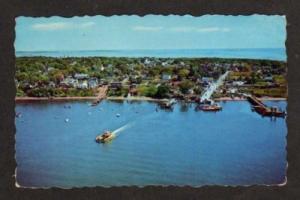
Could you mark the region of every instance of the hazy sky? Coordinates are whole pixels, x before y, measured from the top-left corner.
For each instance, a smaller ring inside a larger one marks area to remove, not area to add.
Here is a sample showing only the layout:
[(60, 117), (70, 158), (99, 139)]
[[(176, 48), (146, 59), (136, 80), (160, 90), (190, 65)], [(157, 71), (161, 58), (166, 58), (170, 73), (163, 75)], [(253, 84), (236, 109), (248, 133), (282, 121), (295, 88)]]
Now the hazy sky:
[(170, 16), (148, 15), (144, 17), (134, 16), (117, 16), (107, 17), (101, 16), (64, 18), (60, 17), (42, 18), (20, 17), (16, 18), (16, 36), (15, 47), (17, 51), (33, 51), (44, 50), (48, 51), (57, 50), (99, 50), (122, 49), (200, 49), (223, 48), (285, 48), (286, 30), (286, 21), (284, 16), (267, 16), (263, 15), (237, 16), (206, 15), (200, 17), (168, 15)]

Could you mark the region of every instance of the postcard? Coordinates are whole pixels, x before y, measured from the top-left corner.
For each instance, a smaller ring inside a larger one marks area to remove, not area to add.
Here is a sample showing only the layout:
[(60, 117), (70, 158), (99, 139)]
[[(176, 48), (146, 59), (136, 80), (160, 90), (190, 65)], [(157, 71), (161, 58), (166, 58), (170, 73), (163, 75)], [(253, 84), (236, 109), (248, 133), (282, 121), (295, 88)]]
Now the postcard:
[(15, 44), (16, 66), (15, 82), (17, 91), (15, 112), (16, 136), (16, 186), (28, 188), (51, 188), (131, 186), (167, 186), (171, 185), (199, 187), (208, 185), (235, 186), (264, 185), (284, 185), (286, 181), (287, 160), (286, 143), (287, 129), (286, 124), (287, 88), (286, 21), (285, 16), (275, 15), (251, 15), (245, 16), (207, 15), (194, 17), (189, 15), (147, 15), (142, 17), (134, 15), (106, 16), (99, 15), (67, 18), (55, 16), (47, 18), (41, 17), (16, 17), (16, 37)]

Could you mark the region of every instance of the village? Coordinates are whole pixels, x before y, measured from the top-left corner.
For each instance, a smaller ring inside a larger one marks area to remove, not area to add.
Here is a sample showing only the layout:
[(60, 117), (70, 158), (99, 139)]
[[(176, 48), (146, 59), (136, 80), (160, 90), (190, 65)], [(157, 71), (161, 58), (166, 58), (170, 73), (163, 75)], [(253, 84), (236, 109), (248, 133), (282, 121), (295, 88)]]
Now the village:
[(228, 71), (228, 75), (221, 86), (212, 94), (212, 98), (217, 99), (224, 98), (242, 98), (241, 94), (251, 94), (258, 97), (286, 98), (287, 94), (286, 71), (286, 62), (263, 60), (232, 59), (184, 58), (101, 58), (101, 57), (77, 58), (19, 57), (16, 61), (16, 75), (17, 97), (89, 97), (98, 95), (99, 88), (104, 86), (107, 87), (107, 97), (147, 97), (155, 99), (164, 99), (162, 98), (182, 100), (189, 102), (199, 101), (200, 95), (204, 93), (207, 88), (223, 74)]

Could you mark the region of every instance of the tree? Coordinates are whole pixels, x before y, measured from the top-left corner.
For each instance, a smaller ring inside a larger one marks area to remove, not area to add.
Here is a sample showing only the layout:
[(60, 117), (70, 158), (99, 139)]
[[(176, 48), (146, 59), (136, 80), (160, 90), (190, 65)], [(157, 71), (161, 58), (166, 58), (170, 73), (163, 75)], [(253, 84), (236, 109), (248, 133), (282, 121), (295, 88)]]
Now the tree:
[(196, 87), (194, 90), (195, 94), (200, 95), (202, 92), (202, 88), (200, 87)]
[(189, 70), (187, 69), (181, 69), (180, 71), (179, 69), (178, 76), (179, 76), (181, 80), (186, 78), (189, 74)]
[(180, 91), (184, 94), (187, 94), (190, 88), (191, 89), (193, 87), (193, 83), (191, 81), (187, 80), (184, 80), (186, 81), (182, 81), (179, 85), (179, 87)]
[(157, 91), (155, 95), (157, 98), (166, 98), (170, 90), (169, 86), (165, 85), (160, 85), (157, 89)]

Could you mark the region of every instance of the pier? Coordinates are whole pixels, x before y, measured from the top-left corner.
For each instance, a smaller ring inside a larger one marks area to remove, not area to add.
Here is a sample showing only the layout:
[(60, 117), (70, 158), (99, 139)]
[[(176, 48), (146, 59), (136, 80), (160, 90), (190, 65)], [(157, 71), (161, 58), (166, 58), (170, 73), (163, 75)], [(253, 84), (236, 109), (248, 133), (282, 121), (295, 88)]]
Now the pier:
[(103, 87), (99, 87), (98, 90), (98, 94), (95, 100), (93, 101), (92, 106), (96, 106), (98, 104), (105, 98), (106, 98), (107, 90), (108, 90), (108, 86), (101, 86)]
[(281, 110), (276, 107), (269, 107), (267, 106), (257, 98), (253, 96), (247, 96), (247, 100), (253, 105), (253, 109), (258, 113), (263, 116), (278, 117), (284, 117), (286, 116), (286, 112)]
[(200, 98), (201, 103), (202, 102), (205, 101), (210, 100), (210, 98), (215, 91), (221, 86), (228, 75), (229, 73), (229, 71), (227, 71), (222, 75), (221, 75), (217, 81), (210, 84), (208, 88), (204, 91)]

